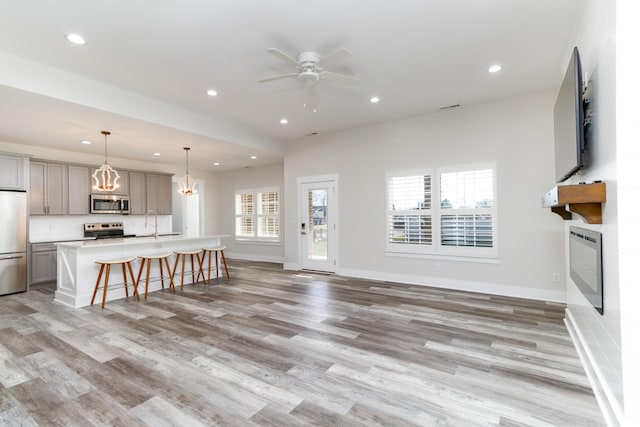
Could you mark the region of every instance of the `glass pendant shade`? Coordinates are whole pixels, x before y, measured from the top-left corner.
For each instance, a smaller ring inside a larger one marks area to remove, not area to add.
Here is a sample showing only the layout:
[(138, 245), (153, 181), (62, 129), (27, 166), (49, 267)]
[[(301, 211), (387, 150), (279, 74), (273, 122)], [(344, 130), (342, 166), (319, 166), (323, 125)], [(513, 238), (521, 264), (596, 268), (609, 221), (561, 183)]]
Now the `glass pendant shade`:
[(92, 189), (96, 191), (100, 191), (109, 192), (114, 191), (120, 187), (118, 181), (120, 177), (117, 171), (108, 165), (107, 146), (107, 137), (111, 133), (108, 131), (100, 131), (105, 137), (105, 163), (91, 175), (94, 182)]
[(189, 170), (188, 155), (190, 148), (188, 147), (184, 147), (186, 155), (186, 173), (180, 180), (178, 186), (178, 192), (185, 196), (189, 196), (198, 193), (198, 185), (189, 174)]

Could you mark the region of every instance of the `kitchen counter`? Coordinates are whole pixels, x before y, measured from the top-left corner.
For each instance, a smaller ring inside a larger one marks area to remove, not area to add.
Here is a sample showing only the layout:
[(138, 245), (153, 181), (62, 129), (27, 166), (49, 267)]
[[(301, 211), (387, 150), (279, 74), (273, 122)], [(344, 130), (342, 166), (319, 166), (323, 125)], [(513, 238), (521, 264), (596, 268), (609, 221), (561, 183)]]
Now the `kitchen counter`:
[[(99, 267), (95, 261), (166, 252), (171, 253), (178, 250), (189, 250), (198, 249), (208, 246), (218, 246), (225, 235), (209, 235), (193, 237), (178, 235), (168, 235), (155, 237), (151, 235), (131, 238), (106, 239), (62, 242), (57, 242), (57, 289), (54, 300), (75, 307), (89, 306), (99, 271)], [(110, 288), (107, 294), (107, 301), (126, 297), (123, 286), (111, 288), (112, 283), (122, 283), (121, 270), (114, 270), (110, 279)], [(160, 289), (162, 284), (158, 281), (149, 284), (149, 292)], [(151, 276), (159, 277), (159, 270), (155, 262)], [(133, 264), (136, 279), (138, 274), (139, 264), (136, 260)], [(191, 275), (185, 275), (185, 284), (191, 282)], [(173, 259), (170, 264), (173, 268)]]
[[(49, 243), (58, 243), (79, 242), (101, 240), (108, 240), (106, 239), (98, 239), (95, 237), (78, 237), (80, 238), (60, 239), (53, 240), (49, 239), (44, 240), (34, 239), (29, 241), (30, 244)], [(162, 233), (158, 235), (158, 237), (173, 236), (179, 236), (182, 234), (175, 232), (169, 233)], [(129, 237), (126, 239), (133, 238), (142, 238), (153, 237), (153, 234), (145, 234), (143, 235), (138, 235), (134, 237)], [(120, 241), (124, 239), (115, 239)]]

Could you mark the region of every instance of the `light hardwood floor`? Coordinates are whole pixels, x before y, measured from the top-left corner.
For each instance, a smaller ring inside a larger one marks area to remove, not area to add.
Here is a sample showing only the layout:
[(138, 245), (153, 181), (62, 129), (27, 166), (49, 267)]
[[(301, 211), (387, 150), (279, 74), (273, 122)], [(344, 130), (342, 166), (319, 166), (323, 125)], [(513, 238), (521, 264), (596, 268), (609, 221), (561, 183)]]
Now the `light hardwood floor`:
[(232, 280), (219, 279), (210, 285), (189, 286), (175, 295), (168, 291), (151, 293), (146, 301), (121, 300), (78, 310), (55, 303), (50, 288), (0, 298), (0, 426), (212, 426), (307, 426), (384, 426), (604, 426), (597, 404), (562, 320), (564, 307), (558, 304), (302, 272), (284, 272), (281, 265), (230, 260)]

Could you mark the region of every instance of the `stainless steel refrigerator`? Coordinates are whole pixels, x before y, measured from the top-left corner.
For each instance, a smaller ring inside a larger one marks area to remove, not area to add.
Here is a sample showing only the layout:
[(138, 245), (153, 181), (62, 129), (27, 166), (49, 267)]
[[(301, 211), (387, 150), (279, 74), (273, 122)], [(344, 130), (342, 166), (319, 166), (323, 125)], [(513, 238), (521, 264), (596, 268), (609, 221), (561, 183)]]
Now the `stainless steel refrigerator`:
[(27, 241), (27, 192), (0, 191), (0, 295), (26, 291), (27, 287), (27, 255), (26, 251)]

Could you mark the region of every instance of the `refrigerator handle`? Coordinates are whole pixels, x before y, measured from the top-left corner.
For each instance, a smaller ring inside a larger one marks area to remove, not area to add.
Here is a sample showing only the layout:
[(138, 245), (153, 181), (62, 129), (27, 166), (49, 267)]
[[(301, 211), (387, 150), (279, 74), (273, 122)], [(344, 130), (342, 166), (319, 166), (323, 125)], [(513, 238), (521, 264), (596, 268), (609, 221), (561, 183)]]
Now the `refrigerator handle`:
[(6, 256), (0, 256), (0, 260), (4, 260), (15, 259), (22, 258), (25, 256), (23, 255), (10, 255)]

